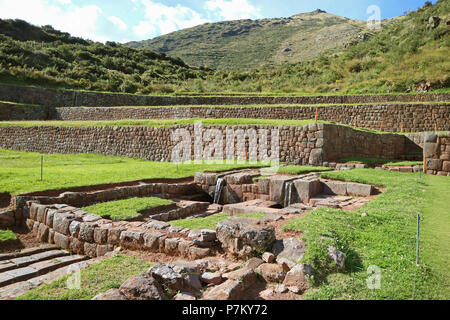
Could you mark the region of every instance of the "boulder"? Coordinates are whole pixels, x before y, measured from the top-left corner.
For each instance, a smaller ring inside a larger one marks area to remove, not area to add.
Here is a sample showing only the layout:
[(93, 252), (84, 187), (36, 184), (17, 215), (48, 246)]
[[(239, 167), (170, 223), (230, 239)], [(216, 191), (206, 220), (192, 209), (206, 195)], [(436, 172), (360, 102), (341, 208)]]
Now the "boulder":
[(196, 297), (190, 293), (186, 293), (182, 292), (183, 293), (178, 293), (178, 294), (174, 296), (173, 300), (186, 301), (192, 301), (196, 300)]
[(204, 272), (200, 277), (201, 281), (204, 283), (211, 285), (217, 285), (221, 283), (222, 283), (222, 274), (218, 272), (213, 273), (209, 272)]
[(244, 293), (244, 285), (238, 281), (234, 280), (228, 280), (223, 283), (219, 285), (214, 287), (210, 290), (205, 292), (202, 299), (205, 300), (242, 300)]
[(257, 224), (258, 220), (245, 218), (232, 217), (226, 220), (219, 222), (217, 226), (217, 238), (221, 243), (224, 250), (237, 256), (242, 258), (251, 256), (258, 252), (263, 252), (270, 248), (275, 241), (275, 230), (273, 226), (261, 226)]
[(329, 259), (330, 257), (331, 261), (335, 262), (338, 268), (342, 270), (343, 269), (345, 268), (345, 254), (336, 248), (332, 246), (329, 246), (328, 249)]
[(306, 291), (309, 287), (308, 280), (313, 274), (313, 270), (311, 266), (306, 264), (297, 264), (287, 273), (283, 283), (283, 285), (293, 293), (302, 293)]
[(261, 259), (256, 257), (252, 257), (254, 258), (251, 258), (246, 262), (245, 267), (246, 267), (250, 269), (254, 270), (262, 264), (264, 263), (264, 260)]
[(201, 288), (200, 276), (198, 266), (195, 262), (187, 263), (189, 262), (177, 262), (173, 263), (160, 264), (151, 268), (148, 273), (164, 287), (168, 289), (171, 293), (180, 291), (185, 292), (198, 292)]
[(296, 238), (286, 238), (288, 239), (278, 240), (275, 244), (273, 250), (274, 255), (276, 256), (276, 260), (278, 264), (283, 265), (287, 269), (291, 269), (300, 262), (304, 255), (306, 248), (305, 243)]
[(349, 195), (362, 196), (371, 196), (373, 192), (373, 188), (372, 185), (356, 183), (347, 183), (347, 194)]
[(130, 300), (165, 300), (165, 295), (162, 287), (159, 282), (152, 277), (144, 274), (145, 275), (139, 275), (129, 278), (120, 288), (120, 293)]
[(271, 282), (279, 283), (283, 281), (286, 275), (286, 273), (281, 265), (277, 264), (272, 264), (266, 263), (261, 265), (254, 271), (256, 272), (262, 276), (266, 281), (270, 283)]
[(98, 295), (91, 299), (94, 300), (117, 301), (124, 300), (128, 300), (120, 291), (119, 289), (111, 289), (106, 292), (98, 294)]
[(267, 263), (272, 263), (275, 259), (275, 258), (274, 254), (269, 252), (265, 252), (262, 257), (262, 260)]

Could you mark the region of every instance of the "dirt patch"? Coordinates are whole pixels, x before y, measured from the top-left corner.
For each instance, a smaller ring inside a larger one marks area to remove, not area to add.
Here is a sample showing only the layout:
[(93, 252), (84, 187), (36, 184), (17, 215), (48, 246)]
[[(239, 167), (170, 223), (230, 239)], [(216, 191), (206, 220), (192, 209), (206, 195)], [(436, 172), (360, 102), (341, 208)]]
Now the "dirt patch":
[(10, 206), (11, 204), (11, 195), (8, 193), (0, 193), (0, 208), (6, 208)]
[(15, 234), (18, 240), (1, 242), (0, 245), (0, 253), (7, 253), (20, 251), (24, 249), (29, 248), (37, 247), (41, 244), (37, 240), (37, 231), (31, 231), (26, 227), (16, 227), (11, 229)]

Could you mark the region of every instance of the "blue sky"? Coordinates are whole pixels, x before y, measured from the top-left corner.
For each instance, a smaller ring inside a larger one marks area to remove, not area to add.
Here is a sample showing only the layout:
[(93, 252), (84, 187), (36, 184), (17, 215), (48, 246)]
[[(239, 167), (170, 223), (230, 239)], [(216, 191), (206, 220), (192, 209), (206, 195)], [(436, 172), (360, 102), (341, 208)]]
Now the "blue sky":
[(112, 41), (123, 42), (135, 40), (144, 40), (185, 28), (209, 22), (214, 22), (226, 20), (283, 17), (288, 17), (299, 13), (312, 11), (319, 8), (328, 12), (353, 19), (368, 20), (375, 12), (367, 12), (368, 6), (379, 6), (382, 19), (391, 18), (402, 14), (409, 9), (415, 10), (424, 4), (425, 0), (299, 0), (170, 0), (0, 0), (0, 19), (22, 19), (37, 25), (45, 25), (49, 24), (60, 30), (85, 38), (101, 42)]

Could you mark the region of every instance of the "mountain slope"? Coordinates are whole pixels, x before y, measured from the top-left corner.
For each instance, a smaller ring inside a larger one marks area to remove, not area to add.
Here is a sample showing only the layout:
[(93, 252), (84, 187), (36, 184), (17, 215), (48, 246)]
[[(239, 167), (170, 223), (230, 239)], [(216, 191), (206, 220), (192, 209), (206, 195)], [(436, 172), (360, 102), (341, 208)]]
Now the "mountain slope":
[(164, 54), (160, 54), (147, 50), (137, 50), (124, 45), (109, 42), (105, 44), (89, 41), (55, 30), (50, 26), (38, 27), (21, 20), (0, 20), (0, 81), (63, 87), (80, 89), (135, 93), (135, 92), (148, 93), (156, 90), (164, 92), (164, 84), (182, 81), (192, 78), (202, 78), (204, 71), (189, 67), (181, 60), (168, 57)]
[(148, 49), (175, 57), (179, 57), (190, 65), (213, 67), (219, 69), (258, 67), (264, 65), (274, 65), (286, 62), (298, 62), (313, 58), (331, 49), (340, 48), (347, 42), (365, 29), (365, 22), (353, 20), (326, 13), (320, 10), (309, 13), (300, 14), (287, 18), (252, 20), (241, 20), (213, 23), (209, 23), (191, 28), (178, 31), (146, 41), (127, 43), (132, 47), (140, 49)]

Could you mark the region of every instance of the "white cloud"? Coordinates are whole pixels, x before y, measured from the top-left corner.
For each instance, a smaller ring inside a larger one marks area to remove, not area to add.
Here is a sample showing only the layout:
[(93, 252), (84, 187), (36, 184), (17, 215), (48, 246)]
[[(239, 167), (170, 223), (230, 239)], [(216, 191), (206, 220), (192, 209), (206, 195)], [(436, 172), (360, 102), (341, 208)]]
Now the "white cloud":
[(70, 0), (35, 0), (31, 1), (27, 0), (0, 0), (0, 18), (7, 19), (21, 19), (36, 25), (51, 25), (56, 29), (68, 32), (73, 35), (97, 41), (105, 42), (109, 39), (103, 36), (99, 36), (97, 32), (99, 20), (102, 14), (101, 8), (94, 5), (90, 5), (79, 7), (72, 4)]
[(205, 23), (209, 21), (201, 16), (201, 14), (190, 8), (181, 5), (169, 6), (150, 0), (142, 0), (141, 2), (145, 8), (145, 14), (146, 20), (140, 21), (133, 29), (135, 34), (140, 37), (153, 37), (162, 34), (166, 34), (177, 30), (191, 27)]
[(125, 31), (129, 28), (128, 27), (120, 18), (114, 16), (110, 16), (109, 18), (108, 16), (108, 20), (118, 27), (121, 31)]
[(206, 9), (210, 11), (214, 15), (219, 18), (227, 20), (250, 19), (255, 19), (261, 17), (261, 12), (259, 8), (254, 6), (247, 1), (249, 0), (208, 0), (205, 4)]

